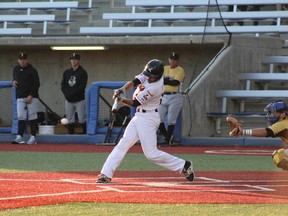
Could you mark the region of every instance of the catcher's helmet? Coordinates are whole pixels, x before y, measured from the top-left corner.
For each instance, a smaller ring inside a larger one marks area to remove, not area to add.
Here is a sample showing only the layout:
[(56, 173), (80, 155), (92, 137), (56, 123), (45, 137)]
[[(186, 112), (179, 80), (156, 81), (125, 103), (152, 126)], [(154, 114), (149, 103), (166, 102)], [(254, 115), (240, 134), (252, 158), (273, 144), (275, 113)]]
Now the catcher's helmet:
[(163, 62), (157, 59), (151, 59), (146, 65), (143, 72), (144, 75), (149, 77), (152, 78), (156, 78), (156, 80), (158, 80), (162, 77), (164, 70), (164, 66)]
[(279, 118), (276, 114), (276, 112), (285, 113), (288, 115), (288, 107), (286, 103), (282, 101), (278, 101), (269, 104), (264, 108), (264, 112), (266, 112), (266, 115), (268, 123), (271, 125), (275, 123), (279, 120)]

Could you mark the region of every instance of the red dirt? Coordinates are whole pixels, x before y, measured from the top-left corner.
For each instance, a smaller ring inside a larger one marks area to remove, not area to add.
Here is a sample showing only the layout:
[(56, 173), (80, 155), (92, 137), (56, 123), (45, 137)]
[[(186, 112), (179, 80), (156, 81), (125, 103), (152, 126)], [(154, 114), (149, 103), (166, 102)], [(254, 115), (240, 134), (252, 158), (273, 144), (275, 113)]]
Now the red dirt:
[(101, 202), (134, 203), (232, 203), (236, 204), (241, 203), (288, 203), (288, 172), (197, 172), (196, 181), (192, 183), (187, 181), (182, 177), (175, 173), (167, 171), (148, 171), (138, 172), (117, 172), (112, 184), (95, 184), (97, 173), (90, 172), (68, 173), (28, 173), (6, 174), (0, 174), (0, 189), (1, 193), (0, 198), (0, 209), (4, 209), (72, 202)]
[[(288, 172), (222, 172), (218, 171), (214, 172), (204, 172), (198, 171), (196, 174), (196, 181), (192, 183), (187, 181), (176, 173), (168, 171), (144, 171), (138, 172), (134, 171), (124, 172), (117, 171), (111, 184), (95, 184), (96, 177), (100, 173), (88, 172), (58, 173), (54, 172), (12, 173), (0, 173), (0, 209), (5, 209), (71, 202), (101, 202), (134, 203), (232, 203), (230, 204), (247, 203), (251, 204), (260, 203), (288, 203)], [(53, 152), (110, 152), (114, 146), (83, 145), (85, 144), (41, 144), (29, 146), (27, 145), (17, 145), (5, 144), (0, 143), (0, 151), (30, 151)], [(189, 147), (177, 146), (179, 147), (161, 148), (164, 151), (175, 154), (215, 154), (270, 155), (274, 148), (238, 147)], [(136, 145), (129, 150), (130, 153), (142, 153), (141, 145)]]

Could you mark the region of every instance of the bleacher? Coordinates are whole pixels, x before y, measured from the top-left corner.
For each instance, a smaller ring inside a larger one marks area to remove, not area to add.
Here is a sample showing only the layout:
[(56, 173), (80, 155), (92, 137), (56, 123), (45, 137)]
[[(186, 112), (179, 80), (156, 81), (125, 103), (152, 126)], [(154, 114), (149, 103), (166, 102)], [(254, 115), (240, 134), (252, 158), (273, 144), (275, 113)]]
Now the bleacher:
[[(44, 36), (47, 32), (47, 23), (50, 22), (55, 21), (55, 15), (42, 15), (38, 14), (36, 15), (32, 15), (28, 14), (30, 15), (0, 15), (0, 22), (3, 22), (3, 28), (1, 33), (0, 31), (0, 34), (9, 34), (9, 30), (13, 29), (12, 28), (8, 28), (8, 24), (15, 23), (21, 23), (26, 25), (30, 25), (32, 23), (43, 23), (43, 34)], [(16, 34), (18, 30), (18, 34), (31, 34), (31, 28), (26, 28), (22, 29), (18, 28), (16, 32)], [(26, 31), (26, 29), (28, 30), (30, 31)]]
[[(276, 73), (274, 68), (276, 64), (288, 64), (288, 56), (266, 56), (262, 59), (262, 63), (266, 65), (270, 70), (267, 72), (256, 72), (239, 73), (239, 81), (245, 81), (244, 91), (242, 88), (241, 90), (237, 89), (218, 90), (215, 95), (218, 98), (222, 100), (221, 111), (217, 112), (214, 111), (207, 113), (207, 116), (215, 119), (216, 130), (219, 135), (221, 132), (221, 121), (229, 114), (236, 117), (246, 118), (250, 118), (252, 117), (256, 119), (265, 117), (265, 113), (259, 112), (261, 113), (249, 112), (246, 106), (247, 101), (258, 101), (259, 104), (262, 101), (288, 100), (288, 86), (284, 86), (284, 89), (276, 90), (272, 87), (272, 89), (268, 87), (273, 83), (286, 83), (288, 80), (288, 73)], [(238, 101), (239, 106), (237, 110), (240, 112), (235, 112), (227, 109), (227, 104), (233, 102), (233, 100)], [(252, 83), (261, 83), (262, 85), (256, 89), (251, 87)]]
[[(0, 30), (2, 35), (8, 34), (7, 35), (15, 34), (13, 35), (17, 36), (17, 31), (19, 36), (30, 34), (35, 35), (40, 34), (33, 30), (38, 28), (37, 24), (43, 24), (43, 31), (40, 32), (44, 35), (49, 34), (54, 34), (54, 32), (47, 32), (47, 25), (49, 24), (53, 25), (58, 24), (65, 26), (65, 31), (68, 35), (70, 33), (71, 13), (71, 9), (78, 9), (78, 1), (52, 1), (54, 0), (46, 1), (38, 1), (36, 0), (31, 2), (19, 2), (15, 1), (5, 2), (0, 2), (0, 9), (1, 17), (0, 22), (2, 22), (3, 26)], [(10, 27), (11, 26), (24, 25), (28, 29), (17, 27)], [(58, 17), (57, 11), (61, 11), (60, 12), (62, 16)], [(62, 18), (64, 14), (65, 18)]]
[[(227, 0), (211, 1), (204, 0), (194, 1), (181, 0), (177, 1), (146, 1), (126, 0), (126, 6), (132, 7), (131, 13), (104, 13), (102, 18), (109, 21), (108, 27), (80, 27), (80, 34), (91, 35), (164, 35), (187, 34), (200, 34), (204, 33), (213, 34), (222, 34), (227, 32), (234, 33), (287, 33), (288, 29), (288, 25), (283, 24), (282, 20), (288, 20), (288, 13), (285, 11), (275, 11), (276, 4), (286, 3), (283, 1), (257, 1), (253, 0), (243, 1), (234, 0), (228, 1)], [(238, 11), (236, 6), (243, 5), (261, 5), (265, 4), (271, 7), (264, 11)], [(245, 22), (245, 26), (232, 26), (238, 22)], [(227, 6), (233, 6), (233, 11), (227, 12)], [(156, 11), (163, 8), (168, 10), (166, 12)], [(176, 12), (176, 7), (180, 7), (183, 9)], [(253, 25), (256, 20), (259, 25)], [(197, 11), (198, 7), (202, 9)]]
[[(12, 28), (19, 28), (19, 36), (31, 33), (32, 35), (63, 35), (68, 34), (79, 35), (166, 35), (201, 34), (204, 32), (210, 34), (222, 34), (227, 32), (256, 34), (261, 33), (287, 33), (288, 25), (283, 21), (288, 20), (288, 13), (285, 11), (276, 11), (276, 5), (287, 3), (285, 0), (267, 0), (263, 1), (251, 0), (244, 1), (236, 0), (209, 0), (201, 0), (195, 1), (181, 0), (177, 1), (167, 0), (154, 1), (134, 0), (126, 0), (124, 6), (118, 9), (114, 7), (115, 3), (111, 0), (111, 7), (108, 11), (100, 9), (98, 10), (100, 3), (94, 0), (80, 1), (70, 1), (36, 0), (27, 2), (10, 0), (10, 1), (0, 2), (0, 15), (23, 15), (23, 18), (17, 22), (7, 20), (1, 29), (2, 35), (11, 34)], [(46, 30), (39, 30), (39, 24), (42, 20), (41, 19), (32, 21), (25, 20), (25, 15), (33, 15), (50, 14), (55, 16), (55, 20), (47, 20), (48, 26)], [(243, 11), (236, 9), (243, 4), (253, 6), (265, 5), (259, 12), (252, 9), (248, 11)], [(59, 31), (59, 28), (54, 28), (55, 25), (60, 25), (65, 27), (65, 31)], [(131, 11), (122, 13), (114, 11), (123, 11), (124, 8)], [(244, 22), (244, 26), (233, 24), (238, 22)], [(228, 11), (228, 6), (233, 6), (233, 11)], [(29, 29), (27, 30), (23, 29), (22, 24)], [(83, 12), (88, 16), (83, 18)], [(258, 25), (253, 24), (258, 21)], [(107, 23), (106, 27), (103, 23)]]

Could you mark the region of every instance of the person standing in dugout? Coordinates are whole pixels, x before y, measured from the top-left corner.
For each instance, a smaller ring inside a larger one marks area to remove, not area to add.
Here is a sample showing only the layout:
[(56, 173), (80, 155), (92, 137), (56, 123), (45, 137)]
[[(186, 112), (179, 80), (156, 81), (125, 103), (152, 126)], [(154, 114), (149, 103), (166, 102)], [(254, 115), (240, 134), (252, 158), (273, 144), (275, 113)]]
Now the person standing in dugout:
[[(179, 114), (183, 106), (183, 102), (182, 87), (185, 77), (185, 73), (183, 68), (179, 64), (179, 57), (180, 57), (178, 53), (172, 52), (169, 57), (169, 65), (164, 66), (164, 93), (161, 105), (160, 104), (159, 111), (161, 122), (159, 128), (160, 133), (164, 136), (164, 142), (161, 146), (171, 146), (173, 142), (173, 134), (176, 122)], [(167, 117), (167, 130), (164, 122)]]
[(75, 128), (75, 112), (77, 112), (78, 116), (79, 123), (81, 124), (83, 134), (86, 134), (86, 110), (85, 91), (88, 79), (88, 75), (86, 71), (80, 64), (80, 55), (77, 53), (73, 53), (70, 57), (71, 68), (64, 71), (63, 76), (61, 83), (61, 89), (66, 99), (65, 104), (65, 113), (68, 120), (68, 134), (74, 134)]
[[(163, 76), (164, 66), (161, 60), (153, 59), (146, 64), (143, 72), (138, 75), (132, 80), (126, 83), (122, 88), (115, 90), (113, 98), (126, 105), (136, 107), (136, 112), (134, 117), (132, 118), (127, 126), (123, 136), (108, 157), (105, 162), (101, 170), (101, 172), (98, 176), (97, 183), (110, 183), (115, 171), (122, 161), (130, 148), (140, 139), (142, 149), (144, 154), (147, 159), (156, 164), (172, 171), (178, 172), (189, 181), (193, 181), (195, 177), (192, 162), (174, 156), (162, 151), (158, 150), (157, 145), (157, 132), (160, 121), (160, 117), (157, 110), (161, 102), (163, 91)], [(123, 98), (120, 96), (124, 91), (130, 90), (135, 87), (137, 87), (133, 95), (133, 99)]]
[[(38, 127), (37, 120), (38, 116), (37, 116), (39, 100), (39, 96), (38, 92), (40, 85), (39, 77), (38, 72), (28, 61), (28, 55), (24, 52), (20, 52), (18, 56), (18, 65), (13, 68), (13, 79), (12, 84), (16, 90), (17, 110), (18, 126), (18, 130), (16, 138), (11, 144), (37, 144), (36, 135)], [(28, 120), (31, 135), (28, 141), (26, 143), (23, 139), (24, 132), (26, 127), (26, 121)]]

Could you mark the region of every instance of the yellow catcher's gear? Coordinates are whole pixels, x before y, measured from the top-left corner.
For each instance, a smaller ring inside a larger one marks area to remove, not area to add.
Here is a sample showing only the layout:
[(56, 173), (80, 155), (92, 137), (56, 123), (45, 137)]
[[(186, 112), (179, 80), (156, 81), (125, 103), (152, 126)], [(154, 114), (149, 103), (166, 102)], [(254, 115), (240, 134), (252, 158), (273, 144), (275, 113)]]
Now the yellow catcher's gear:
[(272, 156), (273, 160), (277, 167), (282, 168), (280, 169), (287, 170), (288, 172), (288, 156), (285, 152), (285, 151), (288, 152), (288, 150), (285, 150), (283, 147), (282, 149), (276, 150), (273, 152)]

